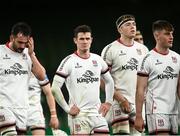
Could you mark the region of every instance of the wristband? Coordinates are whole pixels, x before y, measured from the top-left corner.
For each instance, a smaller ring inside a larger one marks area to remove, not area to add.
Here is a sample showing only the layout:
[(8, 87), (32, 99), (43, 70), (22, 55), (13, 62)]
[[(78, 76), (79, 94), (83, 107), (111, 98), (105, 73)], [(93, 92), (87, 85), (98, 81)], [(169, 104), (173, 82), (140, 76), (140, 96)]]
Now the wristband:
[(50, 109), (50, 113), (51, 112), (57, 111), (54, 109)]
[(56, 118), (58, 116), (56, 115), (51, 115), (51, 118)]

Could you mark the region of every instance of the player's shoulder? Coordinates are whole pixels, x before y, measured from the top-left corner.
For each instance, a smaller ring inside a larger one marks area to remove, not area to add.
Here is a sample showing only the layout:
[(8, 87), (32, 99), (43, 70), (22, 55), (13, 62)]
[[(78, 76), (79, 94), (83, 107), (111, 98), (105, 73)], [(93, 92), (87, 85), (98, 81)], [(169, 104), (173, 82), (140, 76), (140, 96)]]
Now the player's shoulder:
[(92, 53), (91, 51), (90, 56), (91, 57), (100, 57), (100, 55), (95, 53)]
[(4, 56), (4, 54), (7, 54), (6, 46), (2, 44), (0, 46), (0, 56)]
[(63, 58), (62, 62), (66, 62), (72, 60), (73, 59), (73, 55), (71, 54), (69, 55), (64, 58)]
[(94, 53), (90, 53), (90, 57), (96, 59), (102, 59), (102, 57), (98, 54)]
[(4, 44), (0, 44), (0, 50), (4, 49), (5, 47), (5, 45)]
[(146, 45), (143, 44), (136, 41), (134, 41), (134, 45), (139, 46), (137, 47), (148, 49)]
[(175, 51), (171, 50), (169, 50), (170, 53), (176, 55), (176, 56), (180, 56), (180, 54)]
[(153, 50), (151, 50), (146, 54), (145, 55), (143, 58), (143, 62), (144, 61), (150, 60), (155, 57), (152, 56), (154, 56), (153, 54)]
[(117, 49), (116, 48), (117, 46), (119, 49), (120, 46), (118, 45), (122, 43), (120, 43), (116, 40), (108, 44), (104, 47), (102, 52), (105, 52), (106, 53), (110, 51), (110, 52)]

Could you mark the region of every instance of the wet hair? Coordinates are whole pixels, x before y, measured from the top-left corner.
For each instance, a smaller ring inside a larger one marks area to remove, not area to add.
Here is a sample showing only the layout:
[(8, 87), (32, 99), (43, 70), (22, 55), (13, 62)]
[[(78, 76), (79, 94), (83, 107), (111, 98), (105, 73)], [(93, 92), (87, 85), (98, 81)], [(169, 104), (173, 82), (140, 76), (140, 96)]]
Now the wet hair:
[(116, 21), (116, 27), (118, 28), (123, 24), (128, 21), (135, 21), (135, 17), (133, 15), (129, 14), (127, 14), (120, 16)]
[(158, 31), (165, 30), (170, 31), (174, 31), (174, 28), (172, 24), (165, 20), (158, 20), (154, 22), (153, 22), (152, 26), (152, 30), (153, 32)]
[(81, 25), (77, 26), (74, 30), (74, 37), (77, 37), (78, 33), (83, 32), (84, 33), (88, 32), (92, 33), (92, 31), (90, 27), (91, 26), (85, 25)]
[(23, 22), (19, 22), (15, 24), (14, 24), (12, 28), (11, 33), (12, 35), (17, 36), (18, 33), (21, 33), (25, 36), (31, 36), (31, 29), (29, 25), (27, 23)]

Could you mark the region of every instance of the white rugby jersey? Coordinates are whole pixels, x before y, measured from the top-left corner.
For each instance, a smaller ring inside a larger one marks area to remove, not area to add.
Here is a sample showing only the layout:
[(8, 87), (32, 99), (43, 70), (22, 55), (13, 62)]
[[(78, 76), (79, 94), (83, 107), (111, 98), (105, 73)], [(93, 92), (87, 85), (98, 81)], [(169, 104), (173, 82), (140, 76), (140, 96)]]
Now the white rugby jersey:
[(173, 114), (177, 114), (177, 106), (176, 102), (178, 78), (180, 70), (180, 58), (179, 54), (178, 54), (173, 51), (169, 50), (169, 53), (165, 55), (161, 54), (156, 51), (156, 49), (153, 49), (146, 55), (142, 62), (139, 66), (138, 71), (138, 75), (141, 76), (148, 76), (148, 85), (146, 97), (146, 112), (147, 114), (156, 113)]
[(31, 77), (29, 83), (29, 89), (28, 93), (29, 99), (29, 103), (30, 105), (34, 105), (34, 106), (38, 104), (41, 104), (41, 93), (42, 89), (41, 86), (47, 85), (49, 82), (49, 78), (48, 80), (47, 75), (45, 79), (46, 80), (40, 81), (35, 77), (33, 73), (32, 72)]
[(28, 50), (27, 48), (22, 52), (24, 53), (17, 53), (13, 51), (8, 47), (8, 43), (5, 45), (0, 45), (0, 106), (8, 107), (21, 108), (27, 108), (28, 104), (28, 87), (29, 79), (31, 72), (32, 63), (30, 58), (28, 54)]
[(135, 41), (134, 40), (134, 44), (131, 46), (126, 46), (122, 44), (119, 40), (117, 40), (108, 45), (104, 48), (101, 55), (102, 57), (106, 62), (110, 68), (110, 72), (113, 78), (115, 86), (116, 89), (120, 89), (123, 96), (131, 103), (135, 103), (136, 81), (137, 83), (137, 67), (140, 60), (141, 59), (143, 58), (148, 51), (147, 47)]
[(97, 115), (100, 104), (100, 76), (108, 71), (108, 67), (107, 65), (100, 56), (92, 53), (90, 53), (90, 57), (86, 59), (81, 58), (76, 54), (78, 53), (73, 53), (64, 59), (59, 66), (56, 73), (58, 75), (65, 79), (65, 83), (69, 93), (69, 103), (70, 107), (75, 104), (80, 108), (80, 113), (86, 113), (86, 115)]
[(28, 93), (29, 99), (29, 103), (30, 105), (34, 105), (39, 104), (41, 99), (40, 100), (41, 96), (41, 86), (39, 84), (37, 78), (33, 75), (35, 74), (31, 74), (31, 76), (29, 84), (29, 89)]

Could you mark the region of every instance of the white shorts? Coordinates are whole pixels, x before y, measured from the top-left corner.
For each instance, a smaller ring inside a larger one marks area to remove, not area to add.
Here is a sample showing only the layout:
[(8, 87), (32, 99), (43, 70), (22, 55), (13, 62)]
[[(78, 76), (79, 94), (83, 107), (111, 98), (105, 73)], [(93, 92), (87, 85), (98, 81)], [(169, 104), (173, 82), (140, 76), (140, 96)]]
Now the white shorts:
[[(131, 108), (131, 112), (128, 114), (123, 112), (119, 103), (115, 100), (114, 99), (113, 104), (110, 109), (106, 116), (106, 118), (108, 122), (112, 127), (113, 134), (128, 134), (132, 133), (130, 131), (131, 126), (133, 126), (135, 118), (136, 113), (135, 112), (135, 106), (134, 104), (130, 104)], [(145, 109), (143, 106), (143, 116), (145, 122)]]
[(27, 127), (29, 127), (31, 129), (45, 128), (45, 119), (43, 114), (43, 110), (41, 104), (37, 104), (36, 106), (34, 105), (30, 105), (28, 111), (28, 116)]
[(172, 134), (178, 134), (178, 115), (174, 114), (173, 115), (163, 114), (148, 114), (146, 115), (147, 119), (147, 123), (148, 129), (149, 134), (157, 134), (159, 132), (166, 132)]
[(4, 107), (0, 107), (0, 128), (11, 126), (13, 125), (17, 127), (15, 128), (20, 131), (26, 131), (27, 117), (27, 109), (22, 108), (18, 108)]
[(97, 133), (104, 134), (109, 134), (109, 131), (108, 124), (105, 118), (101, 116), (88, 116), (74, 117), (74, 118), (70, 116), (68, 116), (68, 123), (70, 130), (71, 134), (85, 134), (83, 135), (92, 134), (99, 134)]

